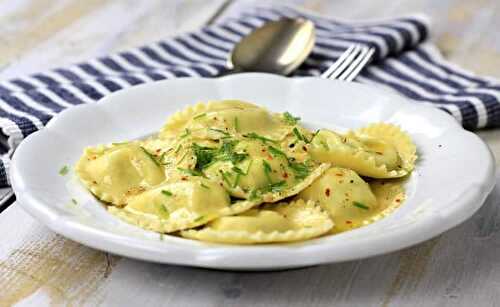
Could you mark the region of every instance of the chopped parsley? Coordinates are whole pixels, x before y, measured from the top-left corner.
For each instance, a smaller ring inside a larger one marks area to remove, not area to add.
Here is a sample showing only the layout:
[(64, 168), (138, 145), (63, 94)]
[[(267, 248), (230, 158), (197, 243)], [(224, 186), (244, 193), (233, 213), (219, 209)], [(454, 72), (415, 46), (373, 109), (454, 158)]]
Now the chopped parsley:
[(275, 140), (270, 139), (263, 136), (257, 134), (257, 133), (252, 132), (245, 135), (243, 136), (245, 137), (261, 141), (262, 142), (265, 144), (270, 143), (277, 143), (277, 141)]
[(165, 205), (162, 204), (159, 208), (160, 208), (160, 212), (161, 211), (165, 214), (169, 215), (170, 214), (169, 211), (165, 206)]
[(292, 131), (293, 131), (294, 134), (299, 141), (303, 141), (306, 142), (306, 139), (305, 138), (299, 131), (295, 126)]
[(281, 192), (287, 185), (285, 180), (274, 183), (272, 183), (268, 185), (258, 189), (253, 189), (250, 194), (249, 196), (249, 200), (255, 200), (259, 198), (263, 195), (267, 193), (274, 193)]
[(166, 196), (171, 197), (169, 196), (173, 196), (172, 192), (171, 192), (167, 190), (161, 190), (161, 193)]
[(194, 221), (195, 222), (201, 221), (204, 217), (205, 216), (201, 216), (197, 217)]
[(193, 151), (197, 161), (195, 166), (195, 170), (201, 171), (214, 163), (218, 161), (230, 161), (234, 164), (240, 163), (248, 157), (248, 154), (244, 153), (239, 153), (235, 151), (235, 147), (239, 141), (233, 140), (225, 140), (220, 148), (213, 148), (201, 146), (197, 144), (193, 144)]
[(238, 174), (241, 175), (248, 175), (242, 171), (239, 167), (235, 166), (233, 166), (232, 171), (233, 171)]
[(142, 146), (140, 147), (142, 150), (151, 160), (152, 161), (158, 166), (160, 166), (160, 163), (154, 155), (149, 152), (143, 147)]
[(230, 134), (227, 132), (223, 130), (214, 128), (209, 128), (209, 130), (217, 132), (222, 134), (227, 137), (230, 137)]
[(324, 149), (328, 151), (330, 149), (327, 143), (323, 140), (321, 140), (320, 143), (324, 148)]
[(240, 128), (239, 130), (239, 122), (238, 117), (235, 117), (234, 120), (234, 127), (236, 132), (239, 132)]
[(184, 134), (180, 135), (181, 140), (182, 139), (190, 135), (191, 133), (191, 131), (190, 130), (186, 128)]
[(272, 182), (270, 175), (271, 171), (272, 173), (272, 169), (270, 165), (267, 161), (263, 160), (262, 163), (264, 172), (267, 179), (270, 184), (272, 183)]
[(241, 162), (246, 159), (249, 155), (245, 153), (239, 153), (235, 152), (235, 147), (238, 142), (236, 141), (225, 141), (219, 150), (219, 151), (216, 157), (217, 160), (226, 161), (230, 161), (234, 164), (240, 163)]
[(186, 168), (182, 168), (178, 167), (177, 169), (182, 172), (192, 176), (203, 176), (204, 178), (204, 174), (201, 171), (193, 169)]
[(79, 204), (78, 203), (76, 199), (72, 198), (71, 199), (72, 203), (75, 205)]
[(62, 176), (64, 176), (68, 174), (69, 170), (69, 166), (65, 165), (59, 170), (59, 174)]
[(210, 189), (208, 186), (203, 183), (200, 183), (200, 186), (206, 189)]
[(197, 115), (194, 117), (192, 118), (195, 120), (202, 118), (206, 116), (206, 113), (202, 113), (198, 115)]
[(195, 143), (193, 143), (192, 147), (194, 154), (196, 157), (196, 169), (201, 170), (211, 163), (214, 157), (216, 149), (199, 145)]
[(309, 175), (310, 171), (308, 165), (307, 167), (306, 163), (301, 163), (290, 161), (289, 160), (289, 165), (290, 169), (294, 172), (295, 178), (300, 180), (305, 178)]
[(234, 182), (232, 187), (235, 188), (236, 188), (239, 183), (239, 181), (241, 176), (242, 175), (238, 173), (237, 175), (236, 173), (236, 178)]
[(175, 154), (176, 154), (181, 150), (182, 146), (182, 144), (179, 144), (177, 148), (174, 153)]
[(364, 210), (369, 210), (370, 208), (362, 203), (355, 201), (353, 201), (353, 204), (354, 206)]
[(229, 172), (225, 172), (221, 170), (220, 172), (224, 181), (228, 186), (229, 187), (231, 187), (232, 186), (230, 182), (229, 177), (227, 177), (231, 174)]
[(292, 115), (292, 114), (288, 112), (284, 112), (283, 114), (283, 118), (285, 122), (286, 123), (290, 125), (294, 125), (298, 123), (298, 120), (299, 122), (301, 118), (300, 117), (296, 117)]
[(272, 146), (268, 146), (268, 151), (275, 157), (281, 156), (288, 160), (288, 158), (286, 154), (282, 151)]

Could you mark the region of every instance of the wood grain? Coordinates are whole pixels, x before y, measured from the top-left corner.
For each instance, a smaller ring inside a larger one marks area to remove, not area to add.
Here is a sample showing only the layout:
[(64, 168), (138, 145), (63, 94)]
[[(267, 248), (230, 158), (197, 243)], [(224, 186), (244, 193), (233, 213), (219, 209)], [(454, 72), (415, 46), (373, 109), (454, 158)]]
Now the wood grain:
[[(62, 238), (52, 233), (14, 205), (0, 215), (0, 229), (4, 235), (0, 243), (0, 305), (17, 305), (133, 306), (408, 306), (498, 306), (500, 301), (500, 198), (500, 188), (496, 188), (480, 211), (465, 223), (432, 240), (402, 251), (364, 260), (279, 272), (239, 273), (152, 264), (124, 258), (112, 257)], [(5, 46), (0, 48), (0, 78), (6, 78), (64, 64), (152, 41), (180, 32), (194, 29), (206, 22), (224, 1), (78, 1), (74, 0), (54, 1), (0, 1), (0, 24), (6, 29), (0, 32), (0, 40)], [(500, 43), (498, 29), (500, 25), (500, 2), (492, 0), (417, 0), (384, 1), (340, 0), (294, 0), (286, 1), (326, 15), (353, 19), (397, 16), (420, 11), (430, 15), (434, 19), (432, 39), (449, 59), (478, 73), (500, 77)], [(478, 133), (491, 147), (499, 164), (500, 158), (500, 130), (487, 130)], [(257, 2), (248, 0), (234, 0), (226, 14), (231, 14)], [(265, 0), (258, 3), (285, 2)]]

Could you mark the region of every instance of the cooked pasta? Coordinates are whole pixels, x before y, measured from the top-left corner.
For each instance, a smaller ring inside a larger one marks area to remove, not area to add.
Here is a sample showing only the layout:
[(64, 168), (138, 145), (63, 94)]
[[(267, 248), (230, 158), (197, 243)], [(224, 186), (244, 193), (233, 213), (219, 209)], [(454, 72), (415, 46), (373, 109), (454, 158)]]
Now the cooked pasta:
[(75, 167), (77, 175), (90, 192), (107, 206), (109, 212), (126, 222), (148, 230), (203, 241), (231, 244), (251, 244), (301, 241), (349, 230), (374, 222), (393, 211), (405, 198), (402, 181), (415, 169), (416, 148), (407, 134), (393, 124), (377, 123), (342, 134), (326, 129), (311, 131), (300, 124), (300, 119), (287, 112), (273, 113), (257, 105), (237, 100), (225, 100), (196, 104), (172, 115), (156, 136), (147, 139), (87, 147)]

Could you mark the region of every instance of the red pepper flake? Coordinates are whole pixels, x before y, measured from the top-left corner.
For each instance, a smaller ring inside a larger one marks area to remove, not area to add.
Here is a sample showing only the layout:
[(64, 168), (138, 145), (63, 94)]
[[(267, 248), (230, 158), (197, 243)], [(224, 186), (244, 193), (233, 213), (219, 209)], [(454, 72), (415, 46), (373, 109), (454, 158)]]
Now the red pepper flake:
[(266, 152), (266, 149), (261, 149), (261, 152), (264, 152), (262, 153)]
[(303, 150), (307, 152), (307, 147), (304, 145), (302, 148)]
[(273, 160), (273, 157), (270, 155), (268, 155), (268, 160)]
[(346, 224), (352, 224), (352, 221), (348, 220), (346, 220)]
[(328, 187), (325, 191), (325, 195), (328, 197), (330, 197), (330, 193), (331, 191)]
[(181, 178), (182, 181), (187, 181), (188, 178), (184, 176), (182, 177)]
[(381, 152), (376, 151), (375, 153), (379, 155), (383, 155), (383, 153)]
[(339, 176), (340, 176), (340, 177), (344, 175), (342, 173), (338, 173), (334, 175)]
[(91, 182), (94, 184), (98, 184), (97, 183), (95, 180)]
[(288, 178), (289, 174), (288, 176), (288, 173), (284, 172), (286, 173), (283, 173), (283, 178), (286, 178), (284, 179)]
[(354, 184), (354, 180), (350, 180), (351, 185), (353, 182)]
[(401, 203), (401, 199), (396, 199), (395, 201), (399, 203), (400, 201)]
[(161, 151), (161, 149), (156, 149), (156, 153), (162, 152)]

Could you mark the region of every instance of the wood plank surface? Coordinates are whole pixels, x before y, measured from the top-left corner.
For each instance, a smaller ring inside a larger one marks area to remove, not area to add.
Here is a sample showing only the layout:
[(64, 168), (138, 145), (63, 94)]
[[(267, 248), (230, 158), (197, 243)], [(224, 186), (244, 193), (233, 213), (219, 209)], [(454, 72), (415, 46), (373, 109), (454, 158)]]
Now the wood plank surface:
[[(278, 272), (240, 273), (152, 264), (109, 255), (83, 246), (54, 234), (25, 213), (15, 204), (0, 214), (0, 229), (4, 235), (0, 243), (0, 306), (48, 306), (320, 306), (500, 306), (500, 189), (496, 188), (480, 211), (465, 223), (432, 240), (406, 250), (364, 260)], [(153, 41), (203, 25), (225, 1), (124, 1), (30, 0), (12, 1), (2, 0), (0, 4), (0, 43), (0, 79), (53, 67)], [(332, 17), (358, 19), (396, 16), (418, 12), (429, 14), (434, 19), (432, 39), (450, 60), (478, 73), (500, 77), (500, 46), (498, 29), (500, 25), (500, 2), (492, 0), (452, 0), (436, 1), (430, 0), (372, 1), (350, 0), (298, 0), (289, 2)], [(491, 147), (500, 162), (500, 130), (490, 130), (478, 133)], [(225, 14), (233, 13), (258, 1), (234, 0)], [(258, 3), (285, 2), (265, 0)]]

